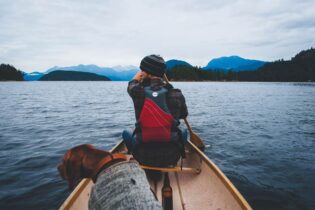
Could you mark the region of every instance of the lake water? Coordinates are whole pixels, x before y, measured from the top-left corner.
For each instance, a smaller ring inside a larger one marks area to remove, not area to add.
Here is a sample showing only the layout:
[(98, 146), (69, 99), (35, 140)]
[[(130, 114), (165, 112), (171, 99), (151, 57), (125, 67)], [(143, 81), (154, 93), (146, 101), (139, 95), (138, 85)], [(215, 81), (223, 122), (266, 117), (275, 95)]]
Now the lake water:
[[(189, 110), (189, 121), (194, 129), (211, 147), (207, 148), (206, 155), (214, 161), (230, 179), (249, 202), (254, 209), (315, 209), (315, 203), (315, 83), (256, 83), (218, 82), (182, 83), (178, 82), (173, 85), (183, 90)], [(126, 92), (127, 82), (1, 82), (0, 88), (0, 209), (57, 209), (69, 194), (66, 182), (61, 179), (56, 168), (66, 150), (79, 144), (90, 143), (102, 149), (108, 150), (116, 144), (120, 138), (122, 129), (133, 127), (134, 117), (132, 101)]]

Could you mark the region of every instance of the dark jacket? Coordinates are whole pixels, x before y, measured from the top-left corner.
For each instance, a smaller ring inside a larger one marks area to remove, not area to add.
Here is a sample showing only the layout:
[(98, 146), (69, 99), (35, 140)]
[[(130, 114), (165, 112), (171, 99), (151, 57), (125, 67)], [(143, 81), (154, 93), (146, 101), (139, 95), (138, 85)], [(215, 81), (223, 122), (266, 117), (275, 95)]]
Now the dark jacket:
[(133, 99), (135, 111), (136, 119), (137, 120), (139, 119), (140, 113), (143, 106), (145, 97), (144, 88), (146, 86), (151, 86), (152, 89), (158, 89), (161, 87), (165, 87), (169, 90), (167, 94), (167, 98), (166, 99), (168, 107), (173, 117), (178, 120), (186, 118), (188, 114), (187, 107), (185, 101), (185, 99), (182, 93), (179, 89), (175, 89), (171, 86), (164, 83), (162, 79), (152, 79), (150, 82), (140, 83), (136, 80), (131, 80), (128, 85), (128, 92), (132, 99)]

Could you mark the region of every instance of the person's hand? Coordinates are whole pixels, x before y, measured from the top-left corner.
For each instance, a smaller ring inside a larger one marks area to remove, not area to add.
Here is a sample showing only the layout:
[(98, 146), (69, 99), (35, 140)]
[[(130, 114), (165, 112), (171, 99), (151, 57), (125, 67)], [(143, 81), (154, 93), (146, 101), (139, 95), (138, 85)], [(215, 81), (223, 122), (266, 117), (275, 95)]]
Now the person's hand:
[(134, 77), (133, 79), (139, 81), (141, 81), (141, 71), (138, 71)]

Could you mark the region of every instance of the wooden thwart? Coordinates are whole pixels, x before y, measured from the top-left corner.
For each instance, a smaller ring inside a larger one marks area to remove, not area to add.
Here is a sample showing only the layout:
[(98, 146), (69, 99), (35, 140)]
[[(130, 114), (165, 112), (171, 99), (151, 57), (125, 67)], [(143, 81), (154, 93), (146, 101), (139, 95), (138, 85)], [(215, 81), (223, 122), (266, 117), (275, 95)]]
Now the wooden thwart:
[(199, 174), (201, 171), (201, 169), (194, 168), (180, 167), (179, 166), (173, 167), (164, 167), (166, 168), (160, 167), (154, 167), (141, 165), (139, 166), (143, 169), (155, 170), (163, 172), (177, 172), (190, 173), (194, 173)]

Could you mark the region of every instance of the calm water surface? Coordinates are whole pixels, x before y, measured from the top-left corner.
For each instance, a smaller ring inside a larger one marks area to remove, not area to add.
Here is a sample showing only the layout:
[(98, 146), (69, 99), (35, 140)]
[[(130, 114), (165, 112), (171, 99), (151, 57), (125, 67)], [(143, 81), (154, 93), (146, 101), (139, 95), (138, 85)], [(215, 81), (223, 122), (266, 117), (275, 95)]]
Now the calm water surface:
[[(194, 129), (211, 147), (207, 148), (206, 153), (225, 173), (255, 209), (315, 209), (315, 147), (315, 83), (230, 83), (212, 82), (210, 83), (174, 83), (175, 86), (182, 89), (190, 112), (189, 121)], [(57, 209), (69, 194), (66, 183), (59, 177), (56, 167), (66, 150), (74, 146), (85, 143), (91, 143), (102, 149), (108, 150), (119, 141), (122, 129), (133, 127), (134, 117), (132, 102), (126, 92), (127, 82), (1, 82), (0, 90), (0, 209)]]

